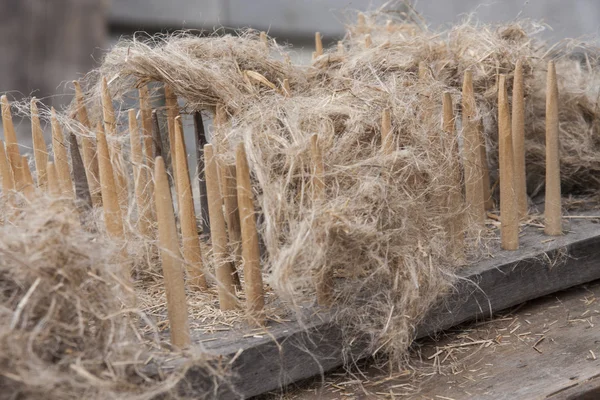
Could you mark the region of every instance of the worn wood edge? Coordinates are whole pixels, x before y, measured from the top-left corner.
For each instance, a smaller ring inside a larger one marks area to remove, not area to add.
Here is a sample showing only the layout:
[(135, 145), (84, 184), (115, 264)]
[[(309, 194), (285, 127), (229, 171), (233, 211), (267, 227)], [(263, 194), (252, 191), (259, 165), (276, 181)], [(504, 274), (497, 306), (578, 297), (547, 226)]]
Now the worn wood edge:
[(600, 398), (600, 373), (582, 381), (573, 383), (573, 385), (567, 387), (559, 390), (548, 395), (546, 398), (550, 400), (594, 400)]
[[(539, 297), (600, 278), (600, 269), (594, 266), (600, 261), (600, 225), (587, 221), (572, 223), (575, 230), (567, 235), (553, 238), (553, 242), (541, 243), (548, 237), (536, 232), (522, 238), (523, 250), (515, 251), (500, 251), (492, 258), (484, 259), (460, 272), (459, 281), (454, 290), (429, 313), (418, 327), (416, 338), (430, 336), (461, 323), (489, 317), (493, 313)], [(249, 337), (242, 337), (249, 332), (239, 331), (221, 332), (213, 337), (196, 335), (192, 340), (200, 350), (217, 359), (220, 364), (229, 364), (232, 373), (230, 385), (220, 389), (218, 398), (246, 398), (278, 389), (294, 382), (320, 375), (342, 365), (350, 359), (356, 360), (369, 355), (360, 343), (348, 352), (342, 349), (343, 333), (333, 321), (329, 313), (316, 314), (308, 323), (291, 322), (270, 327), (269, 335), (259, 334)], [(202, 368), (190, 368), (187, 373), (185, 381), (205, 387), (210, 379)]]

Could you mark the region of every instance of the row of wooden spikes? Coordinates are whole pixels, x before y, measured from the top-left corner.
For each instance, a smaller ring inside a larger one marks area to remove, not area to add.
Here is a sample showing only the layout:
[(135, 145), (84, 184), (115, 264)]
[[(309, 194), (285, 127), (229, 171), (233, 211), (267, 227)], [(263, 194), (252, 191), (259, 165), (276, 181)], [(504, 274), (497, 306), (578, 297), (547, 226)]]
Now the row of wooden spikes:
[[(167, 297), (168, 316), (173, 346), (183, 347), (189, 344), (190, 338), (185, 290), (184, 263), (187, 274), (187, 284), (191, 290), (202, 290), (207, 288), (187, 161), (182, 122), (175, 95), (165, 86), (170, 149), (181, 234), (180, 246), (169, 181), (160, 143), (161, 138), (156, 111), (150, 109), (149, 93), (146, 87), (140, 90), (141, 122), (143, 135), (140, 135), (136, 110), (129, 110), (128, 114), (134, 184), (134, 199), (137, 209), (137, 229), (139, 234), (151, 239), (156, 235), (153, 227), (157, 227), (160, 252)], [(82, 160), (74, 133), (69, 133), (70, 149), (73, 180), (62, 128), (53, 109), (51, 114), (53, 162), (49, 161), (49, 155), (43, 136), (36, 99), (31, 101), (32, 134), (38, 185), (34, 182), (26, 156), (21, 156), (13, 124), (10, 105), (6, 97), (2, 96), (2, 113), (6, 146), (0, 141), (0, 173), (4, 194), (19, 190), (31, 201), (42, 190), (51, 196), (77, 199), (77, 203), (88, 202), (90, 207), (103, 206), (106, 230), (109, 235), (119, 239), (125, 237), (122, 213), (129, 205), (129, 201), (120, 144), (114, 140), (110, 144), (106, 137), (116, 136), (116, 118), (107, 83), (104, 79), (102, 92), (103, 122), (96, 125), (96, 143), (89, 137), (81, 136)], [(260, 267), (259, 245), (248, 162), (243, 144), (237, 147), (235, 165), (224, 165), (218, 162), (213, 145), (205, 144), (199, 156), (203, 158), (212, 247), (216, 263), (215, 278), (221, 310), (231, 310), (240, 306), (235, 290), (236, 286), (241, 287), (235, 265), (228, 261), (228, 246), (236, 251), (236, 262), (243, 264), (247, 312), (253, 322), (263, 323), (264, 292)], [(78, 121), (87, 128), (91, 127), (80, 86), (75, 82)], [(79, 194), (87, 191), (88, 198)], [(177, 256), (181, 251), (183, 258)]]

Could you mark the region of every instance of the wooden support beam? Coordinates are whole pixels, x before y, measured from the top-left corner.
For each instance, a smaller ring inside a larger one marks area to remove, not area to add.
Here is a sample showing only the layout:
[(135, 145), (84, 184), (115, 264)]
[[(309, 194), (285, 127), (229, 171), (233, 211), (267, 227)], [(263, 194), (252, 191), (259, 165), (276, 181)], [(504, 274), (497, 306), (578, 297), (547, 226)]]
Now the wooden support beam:
[(47, 174), (46, 169), (49, 157), (46, 143), (44, 139), (39, 116), (39, 111), (37, 105), (37, 100), (35, 97), (31, 99), (30, 106), (31, 117), (32, 139), (37, 177), (37, 183), (39, 188), (45, 191), (47, 184)]
[(207, 143), (204, 147), (207, 193), (210, 218), (211, 239), (213, 248), (213, 253), (216, 264), (215, 267), (219, 300), (221, 310), (231, 310), (237, 308), (238, 302), (235, 294), (233, 273), (235, 273), (231, 265), (227, 260), (227, 237), (224, 218), (222, 210), (222, 199), (220, 191), (217, 166), (217, 162), (212, 145)]
[(67, 146), (66, 146), (63, 133), (62, 128), (57, 118), (55, 109), (52, 107), (51, 114), (52, 140), (52, 145), (54, 156), (54, 163), (58, 177), (62, 193), (69, 198), (74, 199), (74, 192), (67, 152)]
[(264, 317), (263, 313), (264, 303), (264, 293), (260, 260), (259, 242), (255, 216), (252, 188), (250, 178), (250, 171), (243, 143), (239, 143), (236, 153), (237, 202), (239, 206), (239, 219), (241, 226), (242, 255), (244, 272), (246, 299), (246, 308), (251, 318), (259, 324), (264, 324)]
[(137, 228), (141, 236), (148, 238), (150, 237), (150, 218), (149, 214), (151, 197), (147, 194), (147, 175), (145, 169), (144, 156), (142, 148), (142, 140), (140, 136), (136, 113), (135, 109), (130, 109), (128, 113), (130, 142), (131, 150), (131, 160), (133, 168), (134, 180), (135, 200), (137, 208)]
[(205, 289), (207, 285), (204, 273), (204, 269), (196, 221), (192, 191), (187, 161), (187, 155), (184, 143), (184, 137), (181, 125), (181, 117), (177, 116), (175, 120), (175, 134), (176, 166), (178, 183), (177, 184), (178, 191), (179, 219), (181, 228), (183, 256), (185, 261), (189, 285), (195, 289)]
[(551, 61), (548, 64), (546, 96), (546, 184), (545, 207), (544, 213), (545, 217), (545, 234), (555, 236), (562, 234), (562, 222), (560, 172), (559, 145), (559, 121), (558, 98), (558, 88), (556, 76), (555, 62)]
[(501, 229), (501, 247), (505, 250), (517, 250), (519, 247), (519, 216), (517, 198), (515, 187), (513, 141), (511, 130), (511, 120), (507, 90), (506, 85), (506, 75), (500, 74), (498, 82), (498, 121), (500, 188), (500, 207)]
[(208, 142), (206, 137), (204, 125), (200, 111), (199, 112), (194, 113), (194, 121), (196, 145), (197, 166), (200, 207), (200, 215), (202, 235), (206, 240), (210, 240), (210, 221), (208, 207), (208, 202), (205, 175), (205, 164), (204, 147)]
[(467, 207), (469, 207), (473, 220), (480, 229), (484, 227), (486, 215), (482, 179), (483, 178), (481, 153), (479, 136), (477, 128), (476, 113), (476, 104), (473, 90), (472, 71), (468, 70), (464, 73), (462, 105), (463, 147), (463, 157), (466, 201)]
[[(101, 189), (99, 178), (98, 161), (95, 146), (91, 137), (86, 134), (81, 136), (81, 141), (82, 153), (86, 176), (93, 206), (101, 206), (102, 202)], [(75, 92), (77, 105), (77, 113), (79, 122), (90, 131), (92, 126), (89, 120), (87, 109), (85, 105), (85, 100), (80, 85), (78, 81), (74, 81)]]
[(12, 115), (10, 105), (6, 96), (4, 95), (0, 97), (3, 127), (7, 158), (12, 172), (16, 190), (21, 190), (23, 181), (21, 163), (21, 158), (19, 150), (19, 147), (12, 119)]
[(527, 217), (528, 207), (526, 180), (525, 143), (524, 144), (525, 130), (525, 108), (524, 97), (523, 68), (521, 60), (518, 60), (515, 67), (513, 84), (512, 107), (512, 130), (514, 159), (515, 181), (515, 188), (518, 204), (519, 218)]
[(104, 213), (104, 218), (107, 232), (111, 237), (120, 238), (124, 236), (122, 216), (118, 198), (117, 189), (115, 182), (115, 178), (109, 152), (108, 145), (102, 125), (99, 123), (96, 133), (98, 154), (99, 172)]
[(163, 273), (165, 284), (169, 325), (172, 345), (180, 349), (190, 346), (190, 334), (182, 264), (178, 256), (179, 252), (178, 238), (171, 195), (164, 160), (158, 156), (155, 161), (155, 178), (156, 182), (155, 201), (158, 223), (158, 236)]

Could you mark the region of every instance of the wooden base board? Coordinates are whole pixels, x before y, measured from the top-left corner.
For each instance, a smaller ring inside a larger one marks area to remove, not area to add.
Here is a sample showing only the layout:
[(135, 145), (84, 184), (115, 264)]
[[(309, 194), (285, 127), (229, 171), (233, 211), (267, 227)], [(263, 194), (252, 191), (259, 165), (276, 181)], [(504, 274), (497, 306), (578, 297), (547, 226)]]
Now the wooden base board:
[[(427, 336), (469, 320), (485, 318), (496, 312), (532, 299), (600, 278), (600, 225), (598, 219), (572, 219), (568, 225), (569, 230), (566, 235), (557, 237), (544, 236), (541, 229), (529, 227), (521, 238), (521, 250), (510, 252), (491, 247), (490, 253), (494, 255), (462, 270), (455, 291), (427, 316), (417, 331), (417, 337)], [(315, 376), (337, 367), (348, 361), (345, 357), (362, 358), (370, 355), (362, 352), (360, 343), (355, 344), (351, 352), (344, 353), (342, 347), (342, 333), (326, 313), (314, 315), (309, 324), (301, 326), (295, 322), (279, 324), (269, 328), (269, 335), (254, 335), (247, 338), (249, 331), (226, 332), (214, 340), (205, 336), (193, 338), (203, 351), (218, 357), (222, 365), (230, 366), (233, 374), (231, 386), (219, 388), (218, 398), (246, 398), (277, 389), (291, 383)], [(185, 380), (190, 384), (206, 391), (212, 385), (206, 378), (203, 370), (191, 368)]]

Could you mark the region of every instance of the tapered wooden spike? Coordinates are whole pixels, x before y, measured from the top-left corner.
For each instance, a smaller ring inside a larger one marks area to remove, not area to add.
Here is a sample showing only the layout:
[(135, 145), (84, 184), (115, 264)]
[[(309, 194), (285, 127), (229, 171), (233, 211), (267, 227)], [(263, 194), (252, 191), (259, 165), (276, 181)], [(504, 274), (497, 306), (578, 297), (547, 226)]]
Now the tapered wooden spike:
[(554, 62), (550, 61), (548, 64), (546, 98), (546, 176), (545, 215), (545, 234), (554, 236), (562, 234), (561, 186), (560, 181), (559, 137), (558, 86), (556, 76), (556, 70)]
[(145, 85), (139, 89), (139, 97), (141, 116), (143, 145), (144, 163), (151, 168), (153, 168), (153, 163), (154, 159), (153, 154), (153, 134), (152, 111), (149, 87)]
[(484, 132), (483, 120), (479, 119), (477, 126), (480, 154), (482, 177), (482, 186), (483, 190), (484, 206), (486, 210), (492, 210), (494, 207), (494, 202), (492, 196), (491, 189), (491, 185), (488, 162), (487, 154), (487, 150), (485, 141)]
[(86, 211), (92, 208), (92, 200), (89, 188), (84, 165), (76, 138), (75, 134), (71, 132), (68, 134), (69, 138), (69, 145), (71, 158), (71, 162), (73, 174), (73, 181), (75, 188), (75, 195), (78, 200), (77, 205), (81, 210)]
[(219, 170), (224, 206), (225, 219), (228, 231), (229, 247), (233, 254), (233, 263), (232, 268), (234, 271), (234, 283), (238, 289), (242, 289), (241, 281), (236, 268), (237, 265), (241, 265), (241, 230), (239, 216), (236, 181), (236, 169), (235, 165), (231, 165), (219, 164)]
[(514, 167), (513, 144), (511, 129), (511, 121), (508, 97), (506, 86), (506, 75), (499, 75), (498, 86), (498, 99), (499, 159), (500, 181), (500, 207), (501, 229), (501, 245), (504, 250), (517, 250), (519, 247), (519, 220), (516, 193), (514, 189)]
[(181, 117), (177, 116), (175, 123), (175, 139), (177, 176), (179, 181), (177, 185), (178, 189), (179, 218), (180, 222), (182, 239), (182, 248), (183, 256), (186, 262), (186, 268), (190, 285), (196, 289), (203, 289), (207, 287), (206, 280), (204, 274), (204, 269), (196, 221), (192, 191), (187, 161), (187, 156), (184, 144), (184, 138), (180, 123)]
[(237, 300), (235, 294), (233, 274), (234, 272), (227, 260), (227, 238), (224, 218), (222, 210), (222, 198), (220, 192), (217, 168), (217, 164), (212, 145), (207, 143), (204, 147), (207, 192), (210, 218), (211, 237), (216, 265), (215, 269), (218, 288), (219, 301), (221, 310), (230, 310), (237, 307)]
[(37, 105), (37, 100), (35, 97), (31, 99), (30, 107), (31, 115), (32, 139), (37, 176), (38, 187), (46, 191), (47, 181), (46, 167), (49, 158), (47, 150), (46, 143), (44, 139), (39, 117), (39, 111)]
[(23, 175), (24, 185), (23, 192), (25, 196), (28, 200), (32, 200), (35, 194), (35, 188), (33, 179), (31, 171), (29, 165), (28, 159), (26, 156), (22, 156), (22, 161)]
[(388, 33), (392, 33), (394, 29), (393, 22), (392, 20), (386, 20), (386, 30)]
[(56, 112), (53, 107), (51, 113), (52, 137), (52, 144), (54, 155), (54, 162), (58, 177), (62, 193), (70, 198), (74, 198), (73, 181), (72, 183), (67, 151), (67, 146), (66, 146), (63, 133), (62, 128), (56, 116)]
[(153, 136), (154, 153), (154, 158), (159, 157), (163, 157), (164, 161), (162, 145), (162, 134), (161, 134), (157, 111), (153, 110), (151, 115), (153, 126), (152, 136)]
[(175, 141), (174, 137), (175, 133), (175, 117), (179, 116), (179, 108), (178, 104), (177, 97), (172, 90), (170, 86), (165, 84), (164, 88), (165, 92), (165, 98), (167, 113), (168, 138), (170, 153), (170, 155), (172, 172), (174, 180), (175, 188), (177, 184), (177, 175), (175, 166), (176, 164)]
[(337, 44), (337, 53), (340, 55), (344, 55), (345, 53), (345, 49), (344, 45), (342, 41), (338, 41)]
[(59, 197), (61, 194), (62, 189), (61, 189), (58, 177), (55, 166), (53, 162), (48, 162), (46, 167), (48, 180), (48, 194), (52, 197)]
[(373, 43), (372, 44), (372, 39), (370, 34), (366, 34), (365, 37), (365, 47), (367, 48), (371, 48)]
[(320, 32), (316, 32), (315, 35), (315, 52), (317, 57), (323, 55), (323, 45), (321, 36)]
[(114, 173), (109, 153), (107, 140), (101, 124), (99, 124), (96, 131), (100, 182), (106, 229), (109, 235), (116, 238), (122, 238), (124, 234), (123, 229), (123, 223), (121, 209), (119, 203)]
[(158, 222), (158, 236), (167, 301), (167, 307), (171, 340), (172, 345), (179, 348), (190, 346), (190, 333), (188, 319), (188, 314), (184, 283), (184, 277), (182, 265), (179, 255), (178, 238), (171, 195), (164, 162), (161, 156), (155, 159), (155, 205)]
[(268, 44), (268, 38), (266, 32), (262, 31), (260, 33), (260, 41), (266, 45)]
[(521, 60), (518, 60), (515, 67), (513, 87), (512, 106), (512, 131), (514, 158), (515, 178), (515, 191), (517, 196), (519, 215), (520, 219), (526, 217), (528, 209), (526, 182), (525, 147), (524, 143), (525, 129), (525, 113), (524, 96), (523, 73), (523, 68)]
[(382, 111), (381, 126), (381, 130), (382, 150), (384, 155), (390, 155), (393, 151), (393, 138), (391, 124), (391, 119), (390, 110), (386, 108)]
[(16, 190), (21, 190), (23, 183), (21, 160), (20, 152), (12, 119), (12, 115), (10, 105), (6, 96), (4, 94), (0, 99), (1, 103), (2, 119), (7, 156), (12, 172)]
[(194, 120), (195, 134), (196, 141), (198, 182), (200, 202), (200, 210), (201, 214), (200, 216), (202, 231), (202, 237), (207, 240), (210, 239), (210, 220), (209, 216), (207, 192), (205, 176), (205, 165), (204, 146), (208, 144), (203, 123), (201, 112), (196, 112), (194, 115)]
[(443, 96), (443, 129), (447, 136), (446, 139), (452, 145), (451, 152), (456, 166), (455, 170), (450, 173), (451, 178), (448, 199), (448, 209), (450, 213), (454, 215), (449, 225), (449, 232), (452, 239), (454, 258), (459, 259), (464, 259), (464, 234), (463, 221), (460, 212), (463, 208), (463, 204), (459, 162), (458, 144), (455, 135), (455, 118), (451, 93), (445, 92)]
[(483, 176), (480, 143), (477, 127), (476, 114), (476, 105), (473, 91), (472, 72), (468, 69), (464, 75), (463, 88), (462, 109), (463, 143), (464, 171), (466, 202), (475, 221), (482, 229), (486, 219), (482, 178)]
[(14, 179), (7, 156), (4, 145), (4, 143), (0, 140), (0, 175), (2, 179), (2, 190), (5, 195), (11, 191), (15, 190), (15, 184)]
[[(313, 203), (317, 204), (324, 200), (325, 195), (324, 172), (324, 164), (322, 152), (318, 139), (318, 135), (314, 134), (310, 138), (311, 150), (312, 172), (312, 183), (313, 191), (312, 195)], [(320, 276), (316, 276), (316, 285), (317, 303), (322, 306), (327, 306), (331, 304), (333, 291), (333, 277), (330, 271), (326, 271)]]
[[(100, 183), (99, 178), (98, 163), (95, 146), (92, 139), (87, 136), (81, 136), (81, 146), (85, 172), (93, 206), (101, 206), (102, 202)], [(89, 119), (84, 97), (80, 85), (78, 81), (73, 81), (77, 104), (77, 113), (79, 122), (86, 128), (91, 129), (92, 127)]]
[(149, 237), (150, 229), (150, 220), (148, 217), (149, 203), (149, 199), (146, 192), (147, 180), (147, 174), (145, 173), (143, 160), (144, 158), (136, 115), (135, 109), (130, 109), (128, 114), (131, 151), (131, 159), (133, 166), (135, 195), (138, 217), (137, 224), (137, 228), (140, 234), (145, 237)]
[(246, 295), (246, 306), (249, 313), (257, 322), (262, 323), (264, 318), (262, 314), (264, 306), (264, 293), (261, 269), (260, 264), (260, 256), (258, 234), (256, 226), (255, 214), (249, 168), (243, 143), (240, 143), (237, 148), (236, 157), (237, 200), (239, 207), (239, 220), (241, 224), (242, 256), (244, 268), (244, 272)]
[(366, 27), (366, 18), (364, 14), (362, 13), (358, 13), (357, 20), (357, 24), (360, 30), (361, 29), (365, 29)]
[[(109, 153), (114, 175), (114, 179), (116, 187), (116, 192), (118, 197), (119, 203), (122, 208), (126, 209), (128, 205), (128, 194), (127, 183), (125, 179), (124, 166), (123, 166), (120, 158), (121, 154), (121, 148), (120, 144), (117, 140), (113, 140), (109, 148)], [(105, 77), (102, 78), (102, 91), (101, 95), (104, 124), (104, 130), (107, 136), (116, 139), (117, 129), (116, 120), (114, 108), (109, 90), (107, 81)]]

